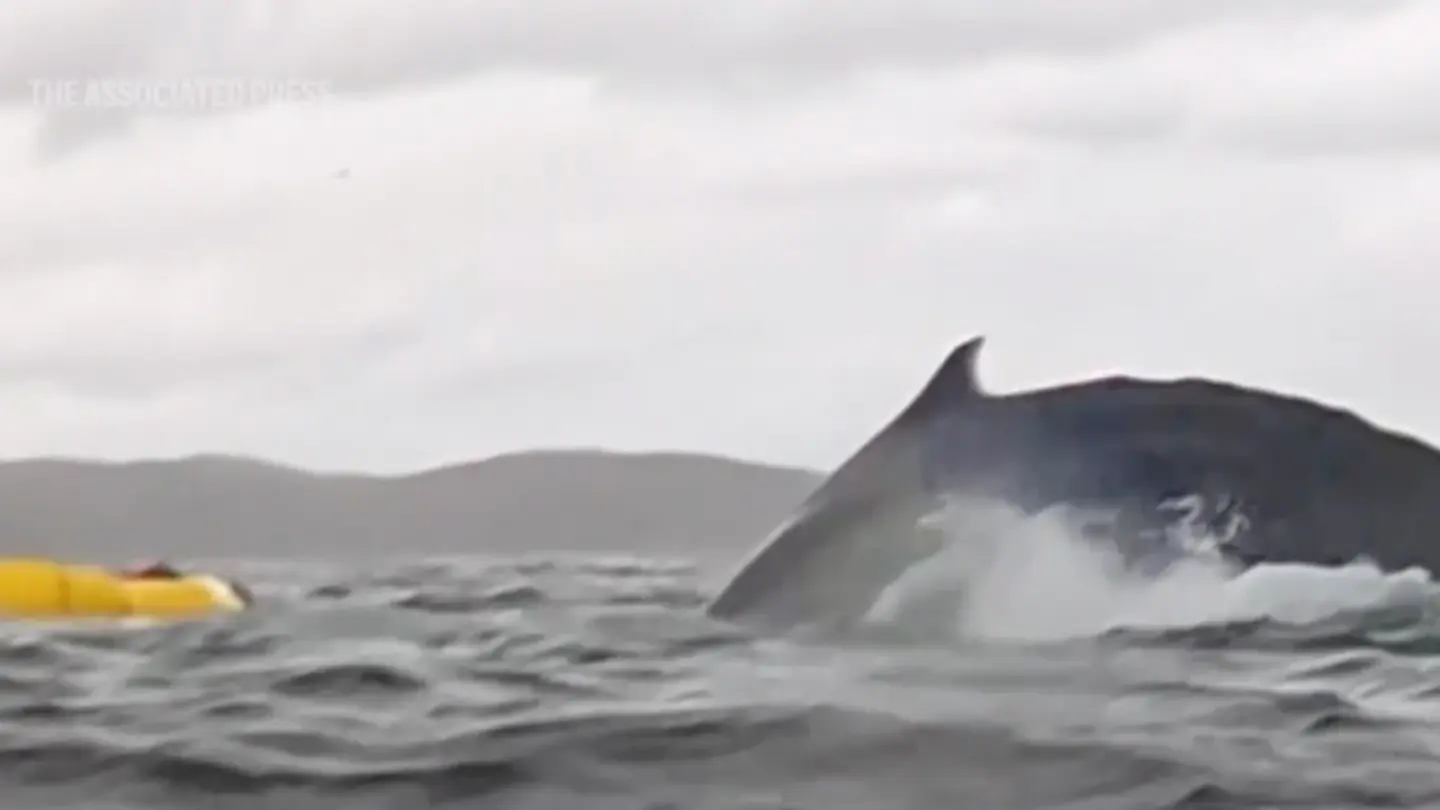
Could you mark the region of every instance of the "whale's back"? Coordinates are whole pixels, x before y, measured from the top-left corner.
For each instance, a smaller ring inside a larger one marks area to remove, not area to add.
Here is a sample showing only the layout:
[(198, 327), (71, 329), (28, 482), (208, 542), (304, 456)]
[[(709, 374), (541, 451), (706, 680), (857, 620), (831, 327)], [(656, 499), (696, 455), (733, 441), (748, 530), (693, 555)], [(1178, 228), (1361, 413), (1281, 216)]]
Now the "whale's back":
[[(831, 475), (744, 565), (711, 606), (716, 615), (764, 614), (782, 603), (785, 623), (811, 613), (862, 612), (897, 573), (938, 549), (934, 537), (896, 529), (953, 495), (985, 496), (1031, 512), (1057, 505), (1100, 508), (1116, 515), (1118, 530), (1149, 539), (1174, 518), (1174, 503), (1189, 502), (1203, 525), (1225, 523), (1228, 554), (1244, 563), (1284, 561), (1333, 565), (1364, 558), (1391, 570), (1417, 565), (1440, 573), (1440, 452), (1415, 438), (1382, 429), (1349, 412), (1302, 398), (1206, 379), (1152, 380), (1115, 376), (1013, 394), (989, 395), (976, 382), (975, 368), (981, 337), (957, 346), (914, 399)], [(1121, 550), (1143, 554), (1151, 550), (1143, 539)]]

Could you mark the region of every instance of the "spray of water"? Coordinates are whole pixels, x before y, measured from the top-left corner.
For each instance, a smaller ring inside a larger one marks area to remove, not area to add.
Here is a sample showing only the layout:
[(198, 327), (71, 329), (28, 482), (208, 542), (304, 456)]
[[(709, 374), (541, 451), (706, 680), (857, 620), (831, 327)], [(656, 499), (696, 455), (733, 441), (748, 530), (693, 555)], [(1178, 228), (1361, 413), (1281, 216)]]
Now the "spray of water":
[(1223, 543), (1225, 538), (1193, 538), (1186, 547), (1194, 552), (1157, 574), (1142, 574), (1127, 568), (1114, 548), (1084, 539), (1087, 516), (1063, 507), (1028, 516), (995, 503), (955, 502), (934, 518), (953, 540), (946, 550), (911, 569), (886, 591), (870, 613), (870, 621), (928, 634), (941, 631), (962, 637), (1036, 641), (1093, 636), (1117, 629), (1159, 629), (1192, 627), (1200, 624), (1267, 619), (1304, 625), (1338, 613), (1376, 609), (1397, 601), (1427, 598), (1432, 591), (1428, 574), (1417, 570), (1387, 575), (1363, 561), (1339, 569), (1298, 565), (1262, 565), (1240, 573), (1205, 551)]

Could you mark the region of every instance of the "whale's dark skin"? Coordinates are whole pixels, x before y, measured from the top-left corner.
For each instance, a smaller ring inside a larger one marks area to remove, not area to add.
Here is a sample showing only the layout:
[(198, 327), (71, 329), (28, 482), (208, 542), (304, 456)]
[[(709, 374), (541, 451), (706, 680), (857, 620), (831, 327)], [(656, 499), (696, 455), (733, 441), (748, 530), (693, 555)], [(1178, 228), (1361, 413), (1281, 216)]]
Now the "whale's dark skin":
[(1232, 536), (1221, 552), (1241, 568), (1268, 561), (1338, 566), (1364, 558), (1388, 571), (1418, 566), (1440, 573), (1440, 452), (1420, 441), (1378, 428), (1350, 413), (1302, 399), (1203, 379), (1153, 380), (1113, 377), (1007, 395), (988, 396), (977, 384), (974, 366), (984, 338), (976, 337), (956, 347), (914, 400), (804, 501), (795, 516), (770, 537), (707, 607), (712, 616), (778, 627), (841, 621), (862, 614), (902, 571), (941, 548), (939, 534), (914, 528), (918, 519), (938, 507), (940, 495), (957, 493), (992, 498), (1030, 513), (1058, 504), (1118, 510), (1122, 529), (1107, 540), (1134, 562), (1175, 554), (1152, 530), (1174, 519), (1163, 503), (1178, 497), (1198, 494), (1210, 510), (1199, 519)]

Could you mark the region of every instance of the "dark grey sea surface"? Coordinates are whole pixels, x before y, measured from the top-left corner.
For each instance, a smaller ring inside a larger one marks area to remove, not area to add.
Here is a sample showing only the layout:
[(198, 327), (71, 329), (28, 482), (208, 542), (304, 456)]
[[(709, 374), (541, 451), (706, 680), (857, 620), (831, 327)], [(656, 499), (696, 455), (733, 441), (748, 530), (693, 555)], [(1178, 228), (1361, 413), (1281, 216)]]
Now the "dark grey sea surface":
[(1259, 617), (1104, 630), (1054, 639), (958, 638), (947, 644), (843, 643), (760, 637), (707, 620), (699, 610), (715, 581), (683, 562), (624, 559), (515, 559), (462, 561), (232, 564), (221, 569), (249, 581), (264, 603), (252, 613), (190, 623), (146, 626), (5, 624), (0, 633), (0, 804), (6, 809), (316, 808), (749, 809), (1051, 808), (1440, 807), (1440, 637), (1429, 587), (1296, 621)]

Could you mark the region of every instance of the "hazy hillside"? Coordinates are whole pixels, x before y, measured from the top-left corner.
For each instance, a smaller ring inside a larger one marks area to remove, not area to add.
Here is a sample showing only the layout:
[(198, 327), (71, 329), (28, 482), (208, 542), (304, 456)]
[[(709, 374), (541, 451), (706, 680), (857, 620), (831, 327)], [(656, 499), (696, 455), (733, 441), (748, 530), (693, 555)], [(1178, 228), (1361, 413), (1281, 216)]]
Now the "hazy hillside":
[(732, 556), (744, 553), (778, 522), (819, 480), (814, 473), (695, 455), (553, 451), (512, 455), (405, 476), (320, 475), (244, 459), (211, 456), (118, 464), (52, 460), (27, 460), (0, 464), (0, 553), (41, 553), (106, 560), (153, 556), (185, 557), (318, 554), (513, 552), (525, 550), (628, 551)]

